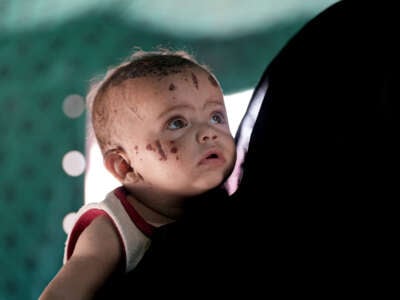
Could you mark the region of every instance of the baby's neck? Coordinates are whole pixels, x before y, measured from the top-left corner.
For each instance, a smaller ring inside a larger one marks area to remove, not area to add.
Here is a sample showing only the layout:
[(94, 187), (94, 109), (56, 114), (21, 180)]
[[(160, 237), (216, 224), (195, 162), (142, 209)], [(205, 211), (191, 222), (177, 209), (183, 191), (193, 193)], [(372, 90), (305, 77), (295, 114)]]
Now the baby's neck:
[(183, 211), (181, 206), (172, 207), (174, 206), (156, 205), (160, 203), (156, 201), (150, 201), (146, 199), (137, 193), (129, 191), (127, 198), (130, 203), (146, 222), (156, 227), (159, 227), (173, 222), (177, 219), (182, 215)]

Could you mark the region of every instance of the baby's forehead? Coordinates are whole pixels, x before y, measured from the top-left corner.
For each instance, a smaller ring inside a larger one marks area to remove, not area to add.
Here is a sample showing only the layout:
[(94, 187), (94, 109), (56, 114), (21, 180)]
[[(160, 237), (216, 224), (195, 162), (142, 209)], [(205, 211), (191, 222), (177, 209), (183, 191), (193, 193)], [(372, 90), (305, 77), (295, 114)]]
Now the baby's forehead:
[(170, 58), (166, 60), (152, 58), (152, 60), (146, 60), (146, 59), (129, 64), (119, 68), (113, 74), (110, 79), (111, 84), (115, 86), (120, 84), (130, 79), (143, 78), (156, 78), (161, 79), (167, 77), (171, 75), (178, 74), (184, 72), (189, 69), (194, 69), (199, 68), (198, 66), (189, 61), (184, 60), (180, 59)]
[(129, 77), (120, 82), (109, 85), (107, 95), (112, 106), (130, 104), (141, 104), (145, 99), (150, 99), (155, 95), (160, 95), (162, 94), (169, 98), (174, 99), (174, 95), (188, 92), (191, 90), (200, 92), (205, 89), (208, 91), (218, 90), (217, 93), (221, 90), (219, 85), (216, 79), (209, 71), (197, 66), (186, 66), (166, 73), (142, 74), (141, 76)]
[(146, 90), (155, 91), (153, 90), (165, 91), (163, 90), (171, 91), (175, 90), (178, 84), (185, 85), (194, 85), (197, 89), (199, 88), (198, 81), (202, 78), (210, 83), (214, 87), (219, 87), (219, 86), (215, 78), (208, 71), (196, 66), (187, 67), (178, 69), (170, 70), (164, 73), (148, 74), (146, 75), (129, 78), (118, 84), (113, 86), (115, 88), (127, 91), (138, 92), (145, 92)]

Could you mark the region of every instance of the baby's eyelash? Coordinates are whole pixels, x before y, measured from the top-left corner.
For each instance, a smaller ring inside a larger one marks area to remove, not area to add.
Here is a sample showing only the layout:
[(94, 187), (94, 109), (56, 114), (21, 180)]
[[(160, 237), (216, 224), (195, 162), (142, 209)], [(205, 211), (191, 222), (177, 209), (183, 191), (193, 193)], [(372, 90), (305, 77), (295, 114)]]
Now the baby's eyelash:
[(184, 117), (178, 116), (171, 118), (167, 121), (166, 126), (167, 129), (171, 130), (175, 130), (186, 127), (188, 124), (187, 120)]
[(211, 120), (215, 121), (215, 116), (216, 116), (220, 119), (216, 121), (218, 124), (225, 124), (226, 122), (227, 117), (226, 116), (224, 112), (220, 111), (214, 111), (211, 115)]

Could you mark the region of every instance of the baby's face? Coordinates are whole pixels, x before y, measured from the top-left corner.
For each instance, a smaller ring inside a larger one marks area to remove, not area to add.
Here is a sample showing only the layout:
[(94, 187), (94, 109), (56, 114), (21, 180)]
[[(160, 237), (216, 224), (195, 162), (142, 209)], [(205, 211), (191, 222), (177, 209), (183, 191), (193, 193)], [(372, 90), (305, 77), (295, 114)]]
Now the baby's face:
[(230, 132), (222, 91), (213, 77), (203, 70), (196, 68), (189, 68), (180, 72), (160, 78), (147, 77), (131, 79), (123, 83), (124, 87), (124, 108), (119, 119), (120, 124), (117, 129), (124, 149), (135, 172), (140, 175), (142, 184), (150, 186), (156, 191), (164, 192), (186, 196), (196, 195), (220, 184), (230, 173), (234, 164), (236, 150), (234, 140)]

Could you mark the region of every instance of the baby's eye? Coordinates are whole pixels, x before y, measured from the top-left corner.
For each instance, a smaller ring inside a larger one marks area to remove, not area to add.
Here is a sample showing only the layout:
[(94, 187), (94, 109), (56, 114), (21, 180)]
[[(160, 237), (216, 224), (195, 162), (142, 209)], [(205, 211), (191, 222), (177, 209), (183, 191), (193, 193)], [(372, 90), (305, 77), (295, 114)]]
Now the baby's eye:
[(181, 117), (176, 117), (178, 118), (174, 118), (167, 122), (167, 128), (171, 130), (175, 130), (186, 127), (188, 124), (188, 123), (185, 119)]
[(224, 124), (225, 122), (225, 117), (223, 113), (219, 112), (214, 112), (211, 116), (211, 123), (214, 124)]

